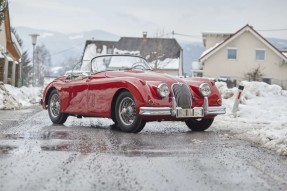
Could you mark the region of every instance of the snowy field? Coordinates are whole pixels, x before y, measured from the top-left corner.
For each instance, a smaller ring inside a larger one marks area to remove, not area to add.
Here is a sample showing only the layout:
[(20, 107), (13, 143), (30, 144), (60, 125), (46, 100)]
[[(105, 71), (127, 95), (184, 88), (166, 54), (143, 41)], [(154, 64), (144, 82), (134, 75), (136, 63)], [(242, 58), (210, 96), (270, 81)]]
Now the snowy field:
[[(237, 96), (238, 90), (237, 88), (228, 89), (225, 82), (215, 82), (222, 95), (223, 100), (223, 104), (227, 109), (227, 113), (217, 117), (212, 128), (231, 131), (232, 135), (238, 138), (253, 141), (269, 149), (273, 150), (279, 154), (287, 156), (287, 91), (276, 85), (271, 85), (261, 82), (242, 82), (244, 89), (241, 96), (238, 113), (234, 114), (232, 112), (234, 101)], [(29, 107), (36, 103), (37, 105), (41, 98), (41, 88), (26, 87), (16, 88), (9, 85), (0, 84), (0, 109), (20, 109)], [(227, 139), (230, 135), (226, 135)]]
[(260, 144), (267, 148), (275, 151), (281, 155), (287, 155), (287, 91), (276, 85), (271, 85), (261, 82), (242, 82), (244, 89), (241, 96), (239, 110), (235, 115), (232, 112), (234, 101), (238, 94), (238, 88), (228, 89), (225, 83), (217, 82), (216, 84), (222, 95), (223, 101), (223, 105), (225, 105), (227, 109), (227, 114), (216, 117), (215, 124), (216, 128), (230, 130), (238, 138), (250, 140)]

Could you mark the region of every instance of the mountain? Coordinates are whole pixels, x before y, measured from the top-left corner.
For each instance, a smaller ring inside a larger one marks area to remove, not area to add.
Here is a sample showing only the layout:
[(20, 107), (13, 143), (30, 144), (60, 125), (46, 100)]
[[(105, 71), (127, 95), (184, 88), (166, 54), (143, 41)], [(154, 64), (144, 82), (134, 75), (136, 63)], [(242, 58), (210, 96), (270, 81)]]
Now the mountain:
[(282, 50), (287, 48), (287, 40), (283, 39), (273, 38), (267, 38), (268, 41), (272, 44), (278, 49), (282, 51)]
[(44, 44), (49, 51), (51, 55), (51, 66), (58, 66), (70, 58), (81, 58), (86, 40), (92, 39), (101, 40), (115, 40), (115, 41), (119, 40), (119, 36), (105, 31), (99, 30), (95, 30), (86, 32), (66, 34), (53, 31), (43, 30), (24, 27), (16, 27), (16, 30), (20, 37), (23, 41), (23, 46), (24, 44), (23, 51), (28, 49), (31, 57), (33, 50), (31, 38), (28, 34), (38, 34), (40, 35), (37, 40), (37, 45)]
[(194, 42), (182, 41), (178, 41), (181, 46), (183, 50), (183, 70), (186, 75), (190, 76), (191, 74), (191, 65), (193, 61), (197, 61), (200, 56), (204, 51), (205, 49), (203, 46), (202, 42)]
[[(62, 66), (68, 59), (80, 59), (83, 53), (85, 42), (90, 39), (101, 40), (118, 41), (120, 37), (116, 34), (111, 33), (101, 30), (95, 30), (86, 32), (66, 34), (53, 31), (43, 30), (24, 27), (16, 27), (16, 30), (20, 37), (22, 38), (24, 46), (23, 50), (29, 50), (30, 56), (32, 59), (32, 45), (31, 38), (28, 34), (39, 34), (37, 45), (44, 44), (49, 51), (51, 55), (51, 65), (54, 67), (58, 66)], [(191, 62), (198, 60), (204, 49), (202, 42), (194, 42), (178, 40), (183, 50), (183, 67), (184, 71), (187, 75), (191, 75)], [(280, 50), (281, 50), (287, 47), (287, 40), (280, 39), (274, 38), (267, 38), (267, 40)]]
[[(95, 30), (86, 32), (66, 34), (53, 31), (37, 29), (25, 27), (16, 27), (17, 32), (23, 41), (23, 50), (28, 50), (31, 58), (32, 57), (33, 48), (31, 39), (30, 34), (38, 34), (40, 35), (37, 40), (37, 45), (44, 44), (49, 51), (51, 55), (51, 67), (61, 66), (68, 59), (72, 58), (76, 58), (80, 59), (83, 53), (84, 47), (86, 40), (94, 39), (99, 40), (118, 41), (120, 37), (115, 34), (100, 30)], [(191, 75), (191, 63), (199, 57), (204, 50), (201, 42), (197, 42), (179, 41), (179, 43), (183, 49), (183, 55), (184, 71), (187, 75)]]

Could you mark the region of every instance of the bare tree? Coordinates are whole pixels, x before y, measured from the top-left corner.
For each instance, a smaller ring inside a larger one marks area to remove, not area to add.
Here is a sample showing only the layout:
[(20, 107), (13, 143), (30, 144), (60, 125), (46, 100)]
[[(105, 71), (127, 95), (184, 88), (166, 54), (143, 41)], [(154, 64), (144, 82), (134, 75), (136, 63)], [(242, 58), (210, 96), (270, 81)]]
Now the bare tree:
[(165, 39), (164, 38), (166, 35), (164, 29), (160, 29), (162, 30), (158, 30), (154, 36), (153, 42), (154, 43), (150, 44), (150, 52), (147, 52), (147, 54), (146, 58), (148, 62), (152, 64), (152, 65), (155, 70), (164, 68), (173, 60), (166, 61), (168, 60), (164, 60), (167, 58), (166, 51), (166, 49), (169, 48), (167, 43), (165, 43)]
[(262, 72), (262, 69), (260, 65), (259, 66), (253, 69), (249, 72), (246, 73), (245, 76), (249, 81), (261, 81), (261, 80), (264, 75)]
[(80, 65), (81, 58), (77, 57), (70, 57), (64, 62), (62, 62), (61, 67), (62, 65), (62, 69), (59, 72), (60, 75), (62, 75), (66, 73), (68, 71), (70, 71), (74, 69), (75, 65), (79, 64), (79, 67)]
[(35, 58), (35, 73), (37, 84), (41, 86), (44, 84), (44, 78), (47, 74), (49, 77), (49, 69), (48, 71), (51, 61), (51, 57), (50, 53), (46, 48), (44, 44), (43, 44), (39, 46), (36, 46), (35, 51), (34, 60)]

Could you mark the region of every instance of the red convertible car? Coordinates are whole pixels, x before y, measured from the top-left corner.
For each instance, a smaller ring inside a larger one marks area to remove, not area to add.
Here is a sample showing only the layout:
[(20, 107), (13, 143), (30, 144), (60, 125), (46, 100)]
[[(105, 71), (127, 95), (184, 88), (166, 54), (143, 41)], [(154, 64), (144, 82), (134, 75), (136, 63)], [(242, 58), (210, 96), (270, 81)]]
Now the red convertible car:
[(67, 120), (68, 116), (85, 117), (103, 117), (110, 118), (116, 123), (112, 126), (124, 132), (136, 133), (141, 131), (147, 122), (154, 121), (183, 121), (192, 131), (203, 131), (210, 127), (216, 115), (225, 114), (225, 107), (221, 106), (222, 102), (221, 96), (213, 81), (202, 78), (195, 78), (191, 79), (179, 78), (165, 74), (154, 72), (143, 57), (127, 55), (107, 55), (93, 58), (89, 64), (82, 64), (81, 69), (70, 73), (56, 79), (45, 88), (41, 102), (43, 108), (48, 110), (49, 116), (52, 122), (58, 124), (63, 124)]

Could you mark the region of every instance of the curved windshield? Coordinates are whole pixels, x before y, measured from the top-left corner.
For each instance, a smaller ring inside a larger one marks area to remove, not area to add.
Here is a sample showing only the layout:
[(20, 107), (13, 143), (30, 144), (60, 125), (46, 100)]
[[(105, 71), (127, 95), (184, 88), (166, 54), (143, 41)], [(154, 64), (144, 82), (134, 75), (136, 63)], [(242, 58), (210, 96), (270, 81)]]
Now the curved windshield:
[(142, 58), (137, 56), (125, 55), (107, 55), (105, 56), (101, 56), (93, 58), (91, 62), (91, 66), (90, 66), (93, 73), (109, 70), (125, 70), (132, 69), (147, 70), (151, 70), (151, 68), (148, 64), (145, 59)]

